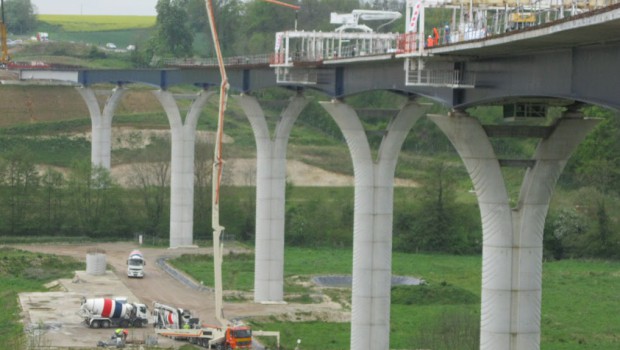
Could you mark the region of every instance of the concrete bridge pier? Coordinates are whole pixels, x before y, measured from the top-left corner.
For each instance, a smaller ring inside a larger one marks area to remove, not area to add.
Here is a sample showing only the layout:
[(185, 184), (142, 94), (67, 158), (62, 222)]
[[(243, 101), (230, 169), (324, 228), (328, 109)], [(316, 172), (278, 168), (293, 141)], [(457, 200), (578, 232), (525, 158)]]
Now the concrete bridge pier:
[(391, 121), (382, 140), (376, 162), (372, 157), (371, 150), (366, 133), (355, 110), (345, 103), (336, 100), (331, 102), (321, 102), (322, 106), (330, 113), (343, 133), (350, 151), (354, 168), (355, 183), (353, 248), (351, 341), (350, 350), (363, 350), (389, 349), (392, 238), (393, 216), (393, 195), (394, 173), (399, 152), (406, 137), (413, 125), (426, 111), (427, 107), (412, 100), (405, 104), (397, 115)]
[(94, 90), (87, 87), (78, 87), (76, 89), (85, 102), (89, 111), (91, 122), (91, 163), (95, 166), (104, 168), (110, 170), (111, 166), (111, 127), (114, 112), (126, 90), (120, 84), (112, 90), (112, 94), (105, 103), (103, 110), (102, 112)]
[(171, 130), (171, 192), (170, 235), (170, 248), (193, 246), (193, 215), (194, 193), (194, 169), (195, 139), (197, 122), (203, 108), (207, 101), (214, 93), (204, 90), (196, 96), (184, 120), (183, 119), (173, 94), (164, 90), (153, 91), (154, 96), (158, 99), (167, 115)]
[(459, 153), (472, 180), (477, 196), (482, 219), (483, 246), (480, 350), (535, 350), (540, 348), (540, 325), (542, 280), (543, 228), (553, 189), (570, 155), (591, 129), (596, 125), (597, 121), (592, 119), (584, 119), (581, 113), (568, 110), (548, 131), (539, 143), (524, 178), (516, 207), (510, 207), (508, 194), (500, 168), (500, 162), (489, 141), (489, 132), (475, 119), (462, 112), (455, 112), (448, 116), (433, 115), (429, 116), (447, 136)]
[(251, 125), (255, 138), (257, 149), (256, 196), (256, 216), (254, 302), (283, 302), (284, 238), (285, 214), (286, 160), (287, 143), (293, 126), (299, 115), (310, 99), (300, 94), (291, 99), (288, 105), (282, 113), (276, 127), (273, 140), (270, 133), (263, 110), (254, 96), (245, 95), (233, 96), (245, 113)]

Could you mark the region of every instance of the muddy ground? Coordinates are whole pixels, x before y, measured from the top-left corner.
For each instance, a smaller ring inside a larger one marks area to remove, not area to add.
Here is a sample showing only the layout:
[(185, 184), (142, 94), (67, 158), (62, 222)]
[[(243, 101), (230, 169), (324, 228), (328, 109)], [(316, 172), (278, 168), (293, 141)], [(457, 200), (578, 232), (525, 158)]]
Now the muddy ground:
[[(88, 329), (76, 314), (83, 298), (125, 296), (130, 301), (138, 301), (150, 306), (155, 301), (191, 310), (196, 315), (205, 323), (215, 324), (213, 293), (205, 288), (193, 288), (177, 280), (156, 263), (159, 258), (178, 256), (185, 253), (194, 253), (203, 254), (210, 253), (211, 249), (203, 248), (182, 248), (172, 249), (139, 247), (137, 243), (107, 243), (103, 244), (73, 245), (18, 245), (14, 247), (30, 251), (70, 256), (85, 262), (87, 254), (94, 249), (104, 250), (110, 270), (104, 275), (98, 276), (89, 275), (84, 271), (77, 271), (73, 279), (58, 280), (58, 285), (46, 293), (20, 293), (20, 300), (23, 310), (23, 318), (27, 329), (32, 327), (45, 329), (43, 335), (33, 339), (39, 344), (60, 349), (73, 349), (96, 348), (97, 341), (110, 339), (113, 329)], [(298, 320), (302, 317), (306, 318), (345, 322), (350, 318), (350, 312), (343, 310), (341, 305), (325, 299), (323, 303), (311, 304), (258, 304), (250, 300), (246, 302), (224, 303), (224, 312), (227, 319), (257, 317), (274, 315), (284, 320)], [(126, 259), (129, 252), (138, 247), (143, 253), (147, 261), (144, 279), (131, 279), (126, 276)], [(153, 328), (150, 324), (148, 328), (132, 329), (128, 338), (137, 342), (147, 342), (155, 338), (160, 346), (173, 348), (177, 348), (185, 343), (162, 338), (156, 338)]]

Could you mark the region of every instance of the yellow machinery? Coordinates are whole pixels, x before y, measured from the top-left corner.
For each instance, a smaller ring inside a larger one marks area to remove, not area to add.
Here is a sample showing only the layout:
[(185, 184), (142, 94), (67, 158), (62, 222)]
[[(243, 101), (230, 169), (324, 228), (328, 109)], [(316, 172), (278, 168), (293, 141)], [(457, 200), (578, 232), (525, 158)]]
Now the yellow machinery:
[(5, 23), (4, 8), (4, 4), (3, 0), (0, 2), (1, 10), (0, 34), (0, 36), (2, 53), (0, 59), (0, 65), (6, 65), (10, 59), (8, 53), (7, 36), (7, 32)]

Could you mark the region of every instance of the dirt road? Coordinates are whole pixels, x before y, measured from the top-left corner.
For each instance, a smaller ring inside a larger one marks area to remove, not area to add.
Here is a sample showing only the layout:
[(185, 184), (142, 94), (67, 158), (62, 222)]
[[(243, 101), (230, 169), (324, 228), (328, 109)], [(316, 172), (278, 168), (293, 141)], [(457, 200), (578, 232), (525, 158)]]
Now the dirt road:
[[(68, 279), (60, 281), (67, 293), (64, 298), (56, 292), (48, 294), (45, 303), (52, 313), (59, 314), (59, 309), (68, 308), (73, 306), (60, 305), (59, 301), (77, 303), (71, 313), (78, 311), (80, 298), (104, 297), (133, 295), (136, 300), (150, 306), (155, 301), (191, 310), (196, 315), (204, 322), (216, 323), (214, 315), (214, 294), (206, 289), (198, 290), (183, 284), (172, 277), (155, 263), (158, 258), (179, 256), (184, 253), (201, 254), (211, 253), (211, 249), (203, 248), (187, 248), (169, 249), (140, 247), (136, 244), (126, 243), (105, 243), (82, 245), (19, 245), (14, 247), (35, 252), (71, 256), (82, 261), (86, 261), (87, 252), (97, 249), (105, 251), (107, 263), (112, 269), (109, 274), (107, 284), (99, 281), (94, 282), (95, 278), (80, 272), (82, 284)], [(299, 314), (307, 315), (313, 311), (323, 319), (345, 320), (350, 316), (339, 305), (327, 301), (319, 304), (259, 304), (251, 302), (239, 303), (224, 303), (225, 317), (229, 319), (274, 315), (287, 319), (297, 319)], [(61, 346), (65, 348), (82, 348), (95, 344), (102, 339), (109, 338), (112, 330), (94, 330), (86, 328), (78, 318), (66, 316), (55, 319), (55, 325), (46, 335), (47, 346)], [(126, 259), (129, 252), (138, 247), (143, 253), (147, 261), (144, 279), (129, 279), (126, 275)], [(145, 339), (154, 334), (152, 327), (132, 331), (137, 338)], [(160, 339), (167, 346), (180, 347), (183, 343)], [(46, 298), (45, 293), (38, 293), (34, 295), (27, 295), (21, 298)], [(37, 321), (31, 320), (25, 315), (26, 324)], [(42, 303), (30, 300), (30, 305)]]

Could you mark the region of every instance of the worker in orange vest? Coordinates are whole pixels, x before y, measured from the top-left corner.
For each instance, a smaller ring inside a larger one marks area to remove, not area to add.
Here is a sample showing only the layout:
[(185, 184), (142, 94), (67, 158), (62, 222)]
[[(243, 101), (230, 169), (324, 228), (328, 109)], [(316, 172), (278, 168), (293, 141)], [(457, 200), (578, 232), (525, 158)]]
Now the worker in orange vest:
[(433, 42), (434, 40), (433, 45), (435, 46), (439, 45), (439, 41), (440, 37), (439, 33), (436, 27), (434, 28), (433, 29), (433, 37), (434, 35)]
[(427, 39), (427, 48), (433, 47), (434, 41), (432, 36), (430, 34)]

